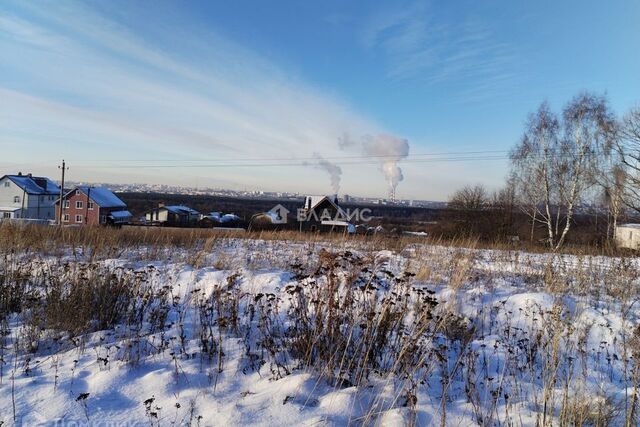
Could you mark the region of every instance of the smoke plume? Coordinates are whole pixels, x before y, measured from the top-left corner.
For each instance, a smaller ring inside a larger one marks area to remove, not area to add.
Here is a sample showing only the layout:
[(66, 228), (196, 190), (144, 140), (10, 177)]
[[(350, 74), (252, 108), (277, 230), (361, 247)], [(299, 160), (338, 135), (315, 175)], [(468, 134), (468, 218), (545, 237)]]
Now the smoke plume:
[(398, 165), (399, 161), (407, 157), (409, 153), (409, 145), (408, 140), (385, 134), (379, 134), (377, 135), (367, 135), (363, 137), (362, 145), (364, 153), (369, 156), (375, 157), (380, 163), (380, 167), (388, 184), (390, 198), (394, 199), (397, 186), (399, 182), (403, 180), (402, 170)]
[(325, 159), (317, 153), (314, 153), (313, 156), (317, 161), (315, 166), (325, 171), (329, 174), (331, 182), (331, 186), (334, 194), (338, 194), (339, 192), (341, 180), (342, 170), (340, 166), (336, 165)]

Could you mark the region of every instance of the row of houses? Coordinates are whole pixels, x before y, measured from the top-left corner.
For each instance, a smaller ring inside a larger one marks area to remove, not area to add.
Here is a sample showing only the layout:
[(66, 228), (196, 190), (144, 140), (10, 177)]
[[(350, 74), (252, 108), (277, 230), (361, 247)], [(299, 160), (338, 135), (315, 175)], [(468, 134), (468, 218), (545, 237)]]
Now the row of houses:
[[(64, 192), (60, 203), (61, 189), (57, 184), (48, 178), (19, 173), (15, 175), (5, 175), (0, 178), (0, 220), (16, 220), (49, 223), (60, 222), (64, 225), (121, 225), (130, 223), (133, 217), (122, 200), (106, 187), (86, 186), (77, 186)], [(156, 208), (147, 212), (141, 222), (150, 225), (187, 227), (194, 226), (210, 227), (237, 223), (240, 219), (237, 215), (214, 212), (203, 214), (186, 206), (167, 206), (161, 204)]]
[[(48, 178), (19, 173), (15, 175), (4, 175), (0, 180), (0, 219), (31, 221), (45, 223), (52, 223), (60, 221), (63, 225), (119, 225), (131, 223), (133, 218), (125, 203), (111, 191), (105, 187), (79, 186), (64, 191), (60, 202), (61, 189), (57, 184)], [(250, 223), (258, 228), (262, 225), (269, 224), (275, 225), (290, 224), (303, 231), (338, 231), (352, 233), (355, 229), (353, 225), (344, 219), (346, 215), (339, 205), (337, 196), (307, 196), (302, 209), (306, 217), (306, 221), (296, 221), (293, 214), (286, 218), (288, 211), (281, 205), (268, 212), (254, 215)], [(237, 226), (241, 220), (237, 215), (214, 212), (203, 214), (187, 206), (179, 205), (168, 206), (160, 204), (155, 208), (149, 211), (137, 222), (152, 226), (199, 227)]]
[(145, 225), (162, 226), (189, 227), (212, 227), (237, 224), (241, 219), (235, 214), (223, 214), (219, 212), (211, 212), (207, 214), (202, 214), (196, 210), (187, 206), (179, 205), (168, 206), (161, 202), (157, 207), (145, 213), (144, 220)]
[[(80, 186), (65, 190), (60, 204), (61, 188), (49, 178), (19, 173), (0, 177), (0, 220), (16, 220), (49, 223), (61, 221), (63, 225), (121, 225), (130, 223), (133, 218), (125, 203), (111, 191), (104, 187)], [(270, 211), (254, 215), (249, 223), (249, 228), (295, 228), (301, 231), (324, 231), (350, 233), (359, 233), (359, 226), (369, 232), (365, 225), (354, 226), (348, 219), (352, 216), (347, 214), (339, 204), (336, 196), (307, 196), (302, 207), (292, 215), (289, 210), (279, 205)], [(218, 212), (203, 214), (187, 206), (180, 205), (168, 206), (161, 204), (148, 212), (138, 222), (152, 226), (200, 227), (237, 226), (241, 218), (233, 214), (222, 214)], [(621, 224), (616, 229), (617, 246), (640, 250), (640, 224)], [(304, 221), (297, 217), (302, 214)]]
[(124, 202), (108, 189), (104, 187), (78, 186), (63, 192), (62, 197), (62, 207), (60, 202), (61, 190), (59, 186), (47, 177), (41, 177), (19, 173), (15, 175), (5, 175), (0, 178), (0, 219), (29, 221), (45, 223), (51, 223), (61, 220), (64, 225), (119, 225), (130, 222), (132, 216)]

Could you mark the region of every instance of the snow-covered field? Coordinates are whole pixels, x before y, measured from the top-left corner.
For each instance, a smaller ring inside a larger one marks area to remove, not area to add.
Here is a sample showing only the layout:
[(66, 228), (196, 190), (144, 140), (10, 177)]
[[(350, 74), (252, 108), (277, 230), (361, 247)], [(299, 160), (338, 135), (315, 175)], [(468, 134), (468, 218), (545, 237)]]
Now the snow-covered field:
[(635, 259), (546, 255), (414, 245), (397, 253), (359, 245), (223, 239), (195, 250), (153, 249), (126, 251), (120, 258), (91, 260), (77, 253), (58, 257), (8, 252), (0, 259), (0, 424), (5, 425), (277, 425), (537, 425), (636, 425), (640, 351), (638, 265)]

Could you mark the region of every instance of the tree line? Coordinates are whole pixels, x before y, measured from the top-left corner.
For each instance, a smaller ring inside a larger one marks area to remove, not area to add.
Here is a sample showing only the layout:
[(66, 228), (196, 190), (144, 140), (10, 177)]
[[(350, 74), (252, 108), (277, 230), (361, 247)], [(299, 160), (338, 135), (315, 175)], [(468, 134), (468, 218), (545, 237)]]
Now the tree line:
[(543, 242), (554, 250), (560, 249), (571, 235), (577, 216), (590, 212), (605, 217), (604, 239), (613, 239), (619, 219), (640, 212), (640, 107), (633, 108), (620, 119), (613, 113), (605, 95), (583, 92), (571, 99), (560, 112), (554, 112), (546, 101), (527, 117), (522, 136), (509, 154), (510, 167), (505, 186), (500, 190), (490, 194), (483, 185), (467, 186), (458, 190), (450, 198), (448, 206), (459, 211), (472, 212), (490, 209), (513, 212), (528, 217), (531, 241), (536, 233), (544, 233)]

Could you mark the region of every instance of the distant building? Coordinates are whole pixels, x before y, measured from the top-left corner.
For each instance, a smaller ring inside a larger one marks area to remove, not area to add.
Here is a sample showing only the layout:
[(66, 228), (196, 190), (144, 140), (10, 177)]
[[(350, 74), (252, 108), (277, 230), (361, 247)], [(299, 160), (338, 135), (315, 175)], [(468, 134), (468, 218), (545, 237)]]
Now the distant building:
[(223, 214), (219, 212), (211, 212), (208, 214), (201, 214), (199, 220), (199, 226), (206, 228), (221, 226), (233, 226), (238, 224), (240, 220), (240, 217), (234, 214)]
[(615, 238), (617, 246), (623, 248), (627, 248), (636, 250), (640, 249), (640, 224), (624, 224), (616, 226)]
[[(62, 202), (62, 223), (65, 225), (120, 225), (129, 223), (132, 217), (131, 213), (127, 209), (127, 205), (111, 191), (105, 187), (78, 186), (64, 194)], [(56, 201), (56, 214), (59, 215), (60, 203)]]
[(183, 205), (166, 206), (161, 203), (158, 207), (150, 211), (145, 214), (145, 220), (148, 225), (153, 225), (170, 226), (183, 227), (196, 226), (200, 218), (200, 213), (193, 209)]
[(299, 227), (301, 231), (309, 231), (313, 232), (317, 231), (332, 232), (355, 233), (355, 226), (349, 222), (347, 214), (338, 204), (337, 196), (307, 196), (303, 207), (298, 213), (301, 217), (297, 218), (299, 222)]
[(55, 220), (55, 205), (60, 193), (60, 188), (51, 180), (45, 177), (37, 177), (30, 174), (26, 175), (20, 173), (16, 175), (4, 175), (0, 180), (0, 219), (21, 219), (44, 220)]

